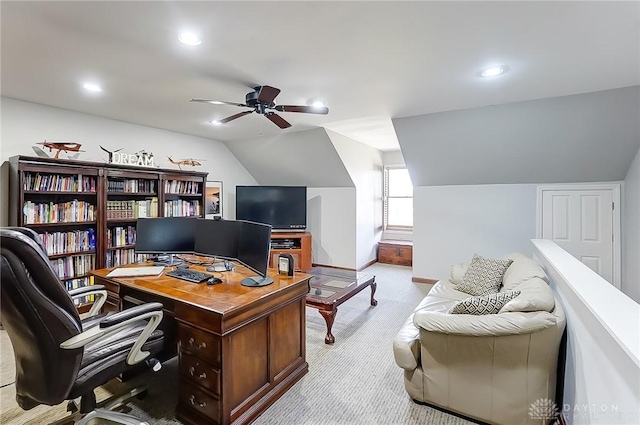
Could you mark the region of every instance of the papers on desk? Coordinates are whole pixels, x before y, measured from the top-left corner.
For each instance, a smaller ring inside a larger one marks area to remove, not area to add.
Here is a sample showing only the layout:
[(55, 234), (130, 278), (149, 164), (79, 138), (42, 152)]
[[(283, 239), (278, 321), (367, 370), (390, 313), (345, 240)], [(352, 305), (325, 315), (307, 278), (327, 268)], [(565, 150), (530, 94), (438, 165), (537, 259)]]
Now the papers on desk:
[(120, 267), (113, 270), (106, 275), (106, 277), (126, 277), (149, 276), (156, 276), (160, 275), (163, 271), (165, 267), (163, 266), (149, 266), (145, 267)]

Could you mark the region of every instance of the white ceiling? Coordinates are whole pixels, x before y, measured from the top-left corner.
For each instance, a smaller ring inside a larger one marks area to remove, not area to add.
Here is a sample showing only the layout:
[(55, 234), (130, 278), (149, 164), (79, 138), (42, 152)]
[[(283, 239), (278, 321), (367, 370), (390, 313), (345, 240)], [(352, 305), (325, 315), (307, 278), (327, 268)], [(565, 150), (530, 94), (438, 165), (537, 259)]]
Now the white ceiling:
[[(165, 2), (0, 2), (1, 25), (1, 93), (5, 96), (228, 142), (320, 127), (325, 127), (382, 150), (399, 149), (391, 118), (581, 93), (640, 84), (640, 2), (270, 2)], [(294, 126), (283, 131), (264, 118), (253, 114), (216, 128), (206, 123), (242, 111), (235, 106), (188, 103), (189, 98), (200, 97), (240, 102), (253, 85), (271, 85), (283, 90), (275, 101), (280, 104), (305, 104), (316, 99), (325, 99), (331, 112), (326, 116), (291, 113), (280, 114)], [(203, 43), (197, 47), (183, 46), (176, 37), (184, 28), (200, 33)], [(481, 79), (476, 74), (487, 65), (508, 65), (509, 72), (493, 79)], [(100, 83), (105, 91), (97, 96), (85, 93), (79, 84), (88, 80)]]

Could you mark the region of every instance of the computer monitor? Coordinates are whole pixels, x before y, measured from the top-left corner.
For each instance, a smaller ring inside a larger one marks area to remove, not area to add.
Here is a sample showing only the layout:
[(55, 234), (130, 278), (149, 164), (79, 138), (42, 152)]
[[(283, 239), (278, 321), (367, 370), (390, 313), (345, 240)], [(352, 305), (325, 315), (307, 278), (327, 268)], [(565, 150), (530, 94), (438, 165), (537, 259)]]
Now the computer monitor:
[[(136, 240), (135, 249), (136, 253), (149, 254), (170, 254), (193, 253), (196, 231), (197, 219), (186, 217), (169, 217), (167, 218), (141, 218), (137, 220), (136, 231)], [(173, 264), (172, 259), (169, 263)]]
[(238, 251), (237, 260), (251, 270), (260, 275), (242, 279), (241, 284), (247, 286), (265, 286), (273, 283), (273, 279), (267, 275), (270, 251), (271, 232), (272, 226), (267, 224), (244, 221), (238, 221), (240, 224), (240, 230), (238, 244)]
[(238, 256), (238, 245), (240, 230), (240, 222), (233, 220), (221, 220), (199, 219), (196, 232), (194, 250), (197, 254), (230, 260), (235, 260)]

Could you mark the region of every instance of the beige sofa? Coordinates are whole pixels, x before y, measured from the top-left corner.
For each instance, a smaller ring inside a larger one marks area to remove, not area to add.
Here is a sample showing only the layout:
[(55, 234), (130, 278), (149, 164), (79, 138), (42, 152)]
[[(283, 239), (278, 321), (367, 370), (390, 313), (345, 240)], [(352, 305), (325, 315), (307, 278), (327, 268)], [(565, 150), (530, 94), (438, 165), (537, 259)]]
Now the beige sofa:
[(541, 404), (555, 401), (557, 365), (559, 346), (565, 327), (565, 315), (547, 283), (547, 276), (538, 264), (522, 254), (511, 254), (506, 257), (514, 260), (504, 275), (501, 291), (520, 290), (520, 295), (503, 306), (499, 313), (481, 316), (447, 313), (453, 304), (471, 295), (455, 290), (469, 264), (452, 265), (452, 278), (436, 283), (395, 337), (393, 347), (396, 362), (404, 371), (405, 387), (411, 398), (484, 422), (508, 425), (543, 423), (539, 414)]

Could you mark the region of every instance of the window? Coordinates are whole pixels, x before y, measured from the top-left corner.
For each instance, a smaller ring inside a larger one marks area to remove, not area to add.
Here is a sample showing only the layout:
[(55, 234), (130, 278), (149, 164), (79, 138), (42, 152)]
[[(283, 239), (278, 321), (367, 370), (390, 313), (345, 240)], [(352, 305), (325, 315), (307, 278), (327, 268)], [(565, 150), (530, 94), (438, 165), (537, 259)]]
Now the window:
[(408, 171), (406, 167), (385, 167), (384, 172), (384, 229), (411, 230), (413, 226), (413, 188)]

